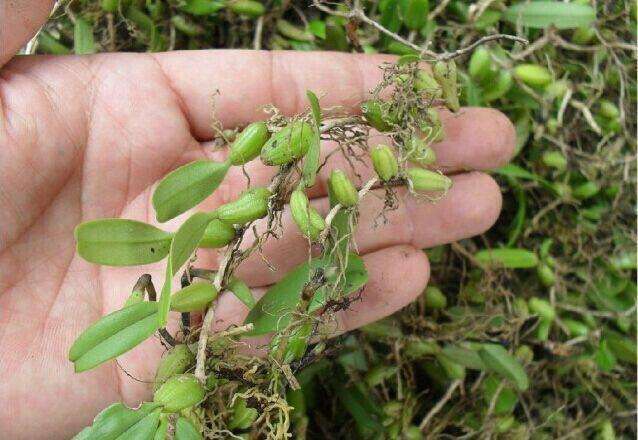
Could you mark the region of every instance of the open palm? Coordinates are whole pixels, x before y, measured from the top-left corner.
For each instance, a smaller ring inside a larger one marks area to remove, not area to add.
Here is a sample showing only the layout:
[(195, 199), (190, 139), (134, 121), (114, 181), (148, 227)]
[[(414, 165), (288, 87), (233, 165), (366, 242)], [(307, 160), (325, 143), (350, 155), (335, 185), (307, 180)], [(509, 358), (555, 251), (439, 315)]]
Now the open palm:
[[(138, 268), (104, 268), (85, 262), (76, 255), (72, 229), (80, 222), (101, 217), (124, 217), (156, 224), (150, 201), (153, 186), (167, 171), (201, 156), (222, 160), (227, 152), (211, 148), (213, 112), (226, 128), (236, 127), (265, 116), (260, 107), (272, 103), (289, 115), (303, 110), (307, 88), (321, 96), (322, 105), (354, 109), (381, 77), (377, 66), (385, 57), (324, 53), (277, 53), (242, 51), (201, 51), (158, 54), (111, 54), (86, 57), (19, 57), (0, 69), (0, 370), (0, 393), (5, 403), (0, 408), (0, 438), (67, 438), (89, 422), (96, 413), (115, 400), (133, 404), (149, 398), (150, 386), (129, 377), (125, 372), (144, 381), (151, 380), (163, 347), (153, 338), (118, 360), (86, 373), (75, 374), (67, 356), (69, 345), (82, 330), (101, 316), (121, 307), (137, 277), (146, 271), (161, 281), (163, 264)], [(488, 175), (475, 171), (505, 164), (513, 151), (514, 131), (505, 117), (494, 110), (466, 108), (457, 115), (442, 114), (447, 138), (435, 147), (441, 167), (455, 172), (453, 189), (437, 204), (419, 202), (402, 193), (400, 208), (388, 214), (388, 223), (374, 222), (383, 205), (382, 197), (366, 197), (356, 240), (371, 277), (362, 299), (337, 318), (341, 331), (351, 329), (390, 314), (412, 301), (425, 287), (429, 274), (428, 260), (420, 249), (474, 235), (492, 226), (502, 206), (499, 188)], [(307, 250), (305, 239), (290, 226), (282, 239), (268, 244), (265, 255), (278, 272), (272, 272), (260, 257), (249, 260), (237, 273), (260, 294), (290, 268), (304, 260)], [(247, 182), (241, 170), (234, 168), (217, 192), (199, 209), (211, 209), (241, 193)], [(219, 299), (217, 329), (242, 321), (248, 311), (233, 296), (224, 295)], [(336, 154), (322, 173), (313, 195), (317, 207), (326, 212), (325, 185), (328, 168), (346, 167)], [(252, 184), (266, 183), (274, 171), (255, 161), (246, 167)], [(198, 266), (215, 266), (216, 252), (198, 251)], [(183, 217), (162, 228), (174, 229)], [(365, 176), (372, 172), (363, 165), (359, 171)], [(325, 144), (323, 154), (335, 146)]]

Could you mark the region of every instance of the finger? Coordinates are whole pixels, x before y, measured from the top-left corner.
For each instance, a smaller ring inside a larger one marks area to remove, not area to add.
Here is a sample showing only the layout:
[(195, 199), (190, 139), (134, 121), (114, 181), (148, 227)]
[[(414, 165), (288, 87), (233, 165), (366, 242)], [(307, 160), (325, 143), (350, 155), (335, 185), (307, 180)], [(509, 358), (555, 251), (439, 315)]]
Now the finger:
[[(453, 176), (453, 187), (442, 199), (435, 203), (413, 197), (404, 189), (397, 190), (398, 206), (395, 210), (384, 212), (384, 217), (380, 216), (385, 202), (383, 190), (376, 190), (365, 197), (360, 206), (359, 222), (356, 227), (355, 238), (358, 250), (362, 255), (382, 248), (405, 244), (420, 248), (425, 248), (462, 239), (479, 234), (490, 228), (498, 218), (502, 201), (500, 189), (491, 177), (479, 172), (474, 172)], [(284, 232), (281, 239), (268, 241), (263, 248), (263, 255), (253, 254), (237, 271), (238, 276), (253, 286), (267, 285), (277, 281), (283, 273), (307, 259), (308, 240), (300, 234), (287, 209), (283, 217)], [(329, 209), (328, 199), (324, 198), (313, 200), (313, 206), (325, 215)], [(259, 229), (265, 229), (262, 221)]]
[(2, 31), (0, 34), (0, 67), (6, 63), (36, 32), (46, 20), (53, 4), (53, 0), (38, 0), (29, 2), (21, 1), (16, 2), (4, 1), (0, 2), (0, 28)]
[(211, 108), (217, 109), (215, 116), (226, 127), (243, 125), (257, 119), (264, 119), (263, 106), (273, 104), (285, 114), (290, 115), (298, 113), (309, 106), (305, 92), (310, 89), (321, 98), (322, 107), (341, 106), (348, 110), (356, 107), (383, 76), (378, 66), (385, 61), (391, 61), (397, 57), (381, 55), (348, 54), (332, 52), (305, 52), (218, 50), (203, 51), (171, 52), (153, 55), (160, 67), (172, 89), (180, 99), (195, 136), (202, 140), (211, 139), (214, 134), (211, 124)]
[[(353, 302), (347, 310), (336, 314), (336, 323), (334, 328), (337, 333), (353, 329), (392, 314), (414, 300), (424, 289), (429, 278), (429, 262), (423, 252), (411, 246), (401, 245), (387, 248), (363, 256), (363, 260), (369, 275), (369, 279), (361, 294), (361, 300)], [(248, 313), (248, 309), (231, 294), (225, 293), (219, 299), (216, 308), (216, 313), (219, 318), (214, 325), (215, 331), (225, 329), (229, 326), (242, 324)], [(261, 298), (267, 289), (257, 288), (252, 290), (256, 298)]]
[[(514, 150), (515, 138), (514, 128), (505, 115), (496, 110), (484, 108), (463, 108), (456, 116), (447, 111), (442, 111), (442, 118), (446, 134), (445, 140), (432, 145), (437, 154), (436, 166), (448, 171), (479, 169), (492, 169), (503, 165), (511, 159)], [(327, 158), (326, 165), (319, 172), (316, 186), (308, 191), (308, 197), (324, 197), (327, 193), (327, 182), (332, 169), (343, 169), (355, 182), (362, 183), (375, 175), (368, 157), (353, 162), (354, 169), (340, 152), (334, 153), (338, 146), (333, 142), (322, 142), (321, 164)], [(244, 168), (234, 167), (230, 169), (225, 181), (217, 191), (219, 196), (207, 201), (202, 207), (213, 210), (221, 200), (233, 200), (249, 185), (246, 175), (250, 175), (250, 185), (257, 186), (268, 184), (277, 171), (277, 167), (267, 167), (257, 159), (246, 164)], [(213, 150), (210, 144), (202, 149), (193, 150), (183, 157), (179, 164), (185, 163), (206, 156), (214, 160), (224, 161), (228, 153), (226, 148)], [(391, 141), (385, 136), (377, 135), (370, 138), (369, 147)]]

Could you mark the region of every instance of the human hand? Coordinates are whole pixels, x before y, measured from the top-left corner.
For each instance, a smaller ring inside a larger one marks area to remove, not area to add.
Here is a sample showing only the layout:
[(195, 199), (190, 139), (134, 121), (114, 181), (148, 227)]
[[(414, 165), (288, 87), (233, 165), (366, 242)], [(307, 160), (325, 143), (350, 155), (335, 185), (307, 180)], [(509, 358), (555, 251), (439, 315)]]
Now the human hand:
[[(67, 438), (85, 426), (99, 411), (112, 402), (123, 401), (131, 405), (149, 397), (150, 385), (132, 380), (126, 373), (150, 382), (163, 347), (153, 338), (117, 361), (77, 375), (67, 357), (69, 347), (77, 335), (98, 318), (121, 307), (140, 272), (139, 268), (98, 267), (82, 260), (76, 253), (72, 230), (79, 222), (104, 217), (124, 217), (156, 224), (150, 201), (154, 184), (171, 169), (202, 156), (222, 161), (227, 152), (210, 148), (213, 93), (216, 117), (227, 127), (241, 126), (264, 116), (259, 107), (272, 103), (290, 115), (304, 110), (306, 89), (316, 92), (325, 108), (338, 105), (353, 111), (380, 78), (379, 64), (390, 57), (323, 53), (301, 53), (238, 51), (195, 51), (158, 54), (108, 54), (85, 57), (17, 57), (0, 69), (0, 241), (0, 365), (4, 374), (0, 384), (0, 393), (7, 403), (0, 410), (0, 438)], [(423, 291), (429, 276), (428, 260), (421, 249), (482, 233), (494, 223), (502, 206), (499, 188), (489, 176), (477, 171), (503, 165), (513, 153), (514, 129), (502, 114), (489, 109), (465, 108), (456, 115), (442, 113), (447, 138), (435, 146), (439, 166), (454, 173), (454, 185), (444, 199), (435, 204), (416, 201), (403, 192), (398, 210), (387, 213), (388, 223), (374, 222), (384, 203), (381, 197), (368, 196), (363, 203), (356, 241), (371, 277), (361, 299), (337, 317), (340, 332), (352, 329), (390, 314), (412, 301)], [(271, 272), (259, 257), (248, 259), (237, 274), (252, 286), (257, 298), (282, 274), (306, 258), (308, 245), (287, 216), (285, 236), (266, 245), (265, 255), (278, 272)], [(197, 209), (212, 209), (238, 195), (247, 185), (241, 169), (233, 168), (220, 188)], [(222, 295), (218, 302), (216, 329), (243, 321), (247, 311), (233, 296)], [(311, 194), (318, 209), (327, 212), (326, 181), (330, 168), (347, 168), (339, 155), (333, 155), (319, 177), (319, 184)], [(246, 166), (252, 184), (267, 184), (274, 171), (255, 160)], [(217, 253), (200, 249), (197, 265), (215, 267)], [(5, 15), (0, 21), (6, 37), (22, 22)], [(156, 280), (162, 280), (163, 263), (143, 267)], [(0, 49), (0, 64), (20, 43), (11, 41)], [(28, 12), (43, 18), (47, 1)], [(373, 174), (370, 168), (357, 165), (364, 178)], [(324, 144), (324, 155), (335, 145)]]

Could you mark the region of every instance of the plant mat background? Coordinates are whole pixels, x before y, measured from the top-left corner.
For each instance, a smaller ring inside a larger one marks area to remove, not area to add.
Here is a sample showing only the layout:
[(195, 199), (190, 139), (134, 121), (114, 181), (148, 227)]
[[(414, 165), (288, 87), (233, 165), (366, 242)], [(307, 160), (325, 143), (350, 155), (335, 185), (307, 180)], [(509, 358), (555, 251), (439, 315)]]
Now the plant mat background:
[[(495, 98), (484, 81), (472, 72), (469, 54), (456, 60), (463, 73), (462, 104), (492, 106), (506, 113), (517, 127), (517, 154), (511, 165), (493, 171), (504, 193), (503, 213), (495, 226), (484, 235), (426, 251), (432, 263), (431, 286), (420, 299), (395, 315), (332, 342), (332, 359), (313, 363), (298, 375), (304, 392), (289, 396), (289, 401), (300, 409), (292, 414), (297, 435), (312, 438), (398, 438), (408, 425), (419, 425), (429, 438), (636, 438), (636, 3), (617, 1), (573, 1), (569, 6), (589, 5), (595, 14), (593, 23), (581, 27), (574, 9), (546, 9), (538, 16), (515, 14), (516, 8), (529, 2), (436, 0), (430, 2), (427, 22), (418, 29), (410, 30), (397, 0), (315, 5), (294, 1), (264, 1), (263, 16), (240, 15), (220, 2), (203, 0), (135, 1), (126, 11), (104, 12), (103, 2), (78, 0), (59, 4), (48, 23), (26, 51), (54, 54), (218, 48), (241, 48), (413, 53), (415, 46), (437, 52), (451, 52), (490, 34), (507, 33), (529, 39), (530, 45), (506, 51), (495, 43), (488, 44), (492, 71), (513, 73), (511, 87)], [(513, 386), (507, 375), (490, 373), (477, 363), (473, 343), (497, 342), (515, 354), (530, 383), (524, 392)], [(516, 72), (517, 66), (532, 63), (543, 67), (551, 75), (545, 85), (533, 87)], [(481, 250), (505, 247), (515, 249), (496, 267), (481, 259)], [(554, 16), (563, 30), (542, 22)]]

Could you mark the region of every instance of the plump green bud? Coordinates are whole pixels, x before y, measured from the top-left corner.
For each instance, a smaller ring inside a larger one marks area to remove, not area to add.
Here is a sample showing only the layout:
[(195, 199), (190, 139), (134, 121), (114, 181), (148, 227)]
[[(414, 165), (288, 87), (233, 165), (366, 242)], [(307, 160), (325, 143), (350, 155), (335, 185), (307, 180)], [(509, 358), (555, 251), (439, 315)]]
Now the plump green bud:
[(382, 181), (386, 182), (397, 176), (399, 169), (398, 162), (391, 148), (386, 145), (378, 145), (371, 150), (370, 154), (374, 170)]
[(531, 297), (528, 301), (529, 310), (533, 313), (548, 321), (552, 321), (556, 316), (556, 312), (553, 306), (547, 301), (543, 299), (535, 297)]
[(567, 166), (567, 160), (561, 152), (557, 151), (547, 151), (542, 154), (541, 159), (544, 165), (554, 168), (560, 171), (564, 171)]
[(170, 378), (155, 392), (154, 401), (164, 406), (163, 411), (174, 413), (190, 407), (202, 401), (205, 395), (205, 389), (194, 375), (190, 374), (180, 374)]
[(580, 200), (584, 200), (592, 197), (596, 195), (600, 190), (599, 186), (595, 182), (589, 181), (585, 182), (572, 188), (572, 196)]
[(344, 207), (351, 207), (356, 205), (358, 201), (358, 193), (355, 187), (343, 171), (339, 170), (333, 170), (329, 178), (329, 186), (337, 201)]
[(575, 29), (570, 40), (574, 43), (578, 45), (585, 45), (592, 41), (596, 36), (596, 32), (594, 27), (582, 27)]
[(264, 122), (256, 122), (249, 125), (237, 136), (230, 149), (229, 159), (232, 165), (242, 165), (250, 161), (259, 156), (262, 148), (268, 139), (269, 135), (268, 128)]
[(433, 75), (435, 79), (441, 87), (443, 92), (443, 97), (447, 106), (451, 111), (455, 112), (459, 110), (460, 106), (458, 95), (458, 89), (457, 70), (455, 62), (452, 60), (450, 61), (438, 61), (433, 68)]
[(571, 337), (578, 337), (587, 336), (589, 332), (589, 328), (583, 323), (579, 321), (567, 318), (563, 319), (562, 318), (562, 322)]
[(236, 232), (232, 226), (217, 219), (213, 219), (208, 225), (204, 233), (204, 235), (198, 246), (201, 248), (220, 248), (227, 245), (235, 238)]
[(411, 359), (418, 359), (429, 355), (433, 355), (440, 352), (441, 350), (437, 343), (434, 341), (425, 340), (421, 339), (411, 339), (406, 343), (403, 351), (406, 356)]
[(605, 99), (601, 99), (598, 104), (599, 104), (599, 110), (601, 115), (606, 118), (614, 120), (620, 118), (620, 111), (617, 105), (610, 101)]
[(513, 78), (511, 73), (507, 70), (501, 70), (493, 81), (488, 85), (486, 85), (482, 97), (485, 102), (490, 102), (500, 98), (504, 96), (511, 88), (513, 84)]
[(550, 287), (555, 284), (556, 278), (554, 272), (548, 265), (542, 263), (537, 266), (537, 274), (542, 284), (546, 287)]
[(251, 0), (238, 0), (232, 2), (228, 4), (229, 9), (233, 11), (234, 13), (248, 17), (255, 18), (262, 16), (265, 12), (265, 8), (263, 4), (257, 1)]
[(101, 2), (101, 6), (104, 11), (112, 13), (117, 12), (119, 4), (119, 0), (102, 0)]
[(264, 164), (273, 166), (284, 165), (290, 163), (303, 157), (309, 149), (311, 145), (317, 141), (315, 132), (310, 124), (302, 121), (296, 121), (289, 124), (271, 137), (262, 148), (261, 153), (261, 159)]
[(615, 434), (614, 425), (610, 419), (607, 418), (598, 424), (597, 428), (597, 432), (595, 440), (615, 440), (618, 438)]
[(221, 206), (215, 211), (219, 220), (228, 224), (237, 225), (242, 225), (266, 216), (268, 212), (268, 199), (271, 195), (270, 191), (266, 188), (258, 188), (246, 191), (236, 200)]
[(288, 21), (283, 19), (279, 19), (276, 23), (276, 27), (278, 32), (285, 37), (293, 40), (306, 42), (310, 42), (314, 41), (314, 35), (311, 33), (294, 25)]
[(178, 344), (167, 352), (165, 356), (160, 360), (155, 377), (155, 389), (157, 389), (169, 378), (179, 374), (185, 373), (195, 362), (195, 357), (186, 344)]
[(407, 148), (408, 148), (407, 158), (412, 162), (424, 166), (429, 166), (435, 163), (437, 158), (433, 149), (429, 146), (427, 142), (417, 136), (412, 136), (408, 142)]
[(544, 87), (551, 83), (553, 79), (550, 71), (543, 66), (535, 64), (520, 64), (514, 68), (514, 76), (527, 85), (540, 88)]
[(553, 99), (562, 100), (564, 95), (570, 89), (571, 85), (569, 81), (565, 80), (556, 80), (547, 85), (544, 90), (544, 95), (549, 98)]
[(245, 399), (243, 398), (237, 398), (232, 408), (232, 415), (228, 425), (229, 428), (233, 430), (237, 429), (241, 430), (248, 429), (257, 418), (259, 414), (255, 408), (249, 408)]
[(473, 53), (470, 59), (468, 70), (468, 72), (471, 78), (479, 83), (481, 83), (489, 79), (493, 72), (492, 69), (492, 58), (489, 50), (483, 46), (479, 46)]
[(314, 208), (310, 207), (309, 201), (305, 193), (300, 190), (296, 190), (291, 194), (290, 203), (291, 213), (294, 221), (304, 236), (305, 236), (314, 241), (318, 238), (321, 232), (325, 229), (326, 225), (324, 220)]
[(427, 72), (422, 70), (418, 70), (414, 83), (414, 89), (418, 92), (424, 93), (429, 97), (437, 99), (442, 97), (443, 91), (441, 87), (434, 77)]
[(190, 312), (201, 311), (205, 309), (207, 305), (211, 303), (218, 295), (218, 290), (209, 282), (196, 282), (180, 290), (173, 295), (171, 301), (171, 310), (179, 312)]
[(413, 190), (422, 192), (439, 191), (445, 192), (451, 188), (452, 182), (450, 178), (440, 173), (419, 168), (409, 168), (407, 171), (407, 175), (410, 186)]
[(391, 113), (388, 109), (387, 104), (383, 104), (382, 102), (375, 100), (370, 100), (361, 104), (361, 108), (363, 115), (368, 123), (377, 130), (382, 132), (391, 130), (393, 124), (396, 124), (396, 116)]
[(466, 372), (465, 367), (455, 362), (448, 357), (440, 353), (435, 356), (437, 360), (445, 372), (449, 379), (454, 380), (460, 380), (464, 378)]
[(424, 294), (425, 304), (426, 308), (431, 309), (444, 309), (447, 305), (447, 299), (443, 293), (438, 287), (434, 286), (427, 286), (423, 294)]

